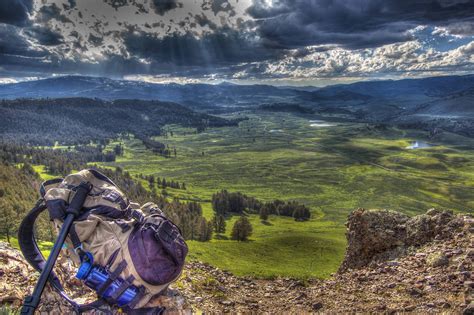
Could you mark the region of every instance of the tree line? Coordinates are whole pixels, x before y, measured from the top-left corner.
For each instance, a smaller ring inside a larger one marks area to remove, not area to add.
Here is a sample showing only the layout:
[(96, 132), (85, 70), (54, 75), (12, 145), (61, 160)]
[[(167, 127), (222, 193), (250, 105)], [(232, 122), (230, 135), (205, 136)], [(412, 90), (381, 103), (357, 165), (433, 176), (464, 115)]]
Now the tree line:
[(12, 163), (28, 163), (36, 165), (44, 165), (46, 172), (54, 175), (63, 176), (68, 174), (73, 170), (83, 168), (90, 162), (114, 162), (117, 156), (122, 154), (122, 149), (120, 145), (116, 145), (112, 150), (105, 150), (106, 144), (103, 142), (96, 145), (77, 145), (73, 147), (69, 147), (64, 149), (55, 149), (47, 147), (42, 148), (26, 146), (13, 142), (0, 141), (0, 159)]
[(230, 213), (237, 214), (252, 213), (259, 214), (262, 220), (267, 220), (269, 215), (276, 215), (292, 217), (297, 221), (305, 221), (310, 219), (311, 215), (310, 209), (303, 204), (299, 203), (296, 201), (288, 201), (286, 202), (278, 199), (270, 202), (263, 202), (253, 197), (248, 196), (239, 192), (230, 192), (226, 190), (222, 190), (212, 195), (212, 206), (214, 211), (217, 216), (225, 216)]

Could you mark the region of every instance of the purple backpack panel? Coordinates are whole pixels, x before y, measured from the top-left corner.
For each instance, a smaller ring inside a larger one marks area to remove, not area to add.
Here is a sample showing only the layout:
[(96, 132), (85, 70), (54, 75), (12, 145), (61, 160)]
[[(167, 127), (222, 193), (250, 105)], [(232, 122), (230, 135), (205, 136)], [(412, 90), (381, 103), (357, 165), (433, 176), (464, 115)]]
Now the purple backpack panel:
[(136, 225), (129, 238), (128, 243), (129, 251), (135, 268), (140, 277), (149, 284), (156, 285), (160, 285), (172, 282), (179, 276), (183, 268), (188, 248), (177, 226), (163, 216), (152, 216), (146, 217), (144, 223)]

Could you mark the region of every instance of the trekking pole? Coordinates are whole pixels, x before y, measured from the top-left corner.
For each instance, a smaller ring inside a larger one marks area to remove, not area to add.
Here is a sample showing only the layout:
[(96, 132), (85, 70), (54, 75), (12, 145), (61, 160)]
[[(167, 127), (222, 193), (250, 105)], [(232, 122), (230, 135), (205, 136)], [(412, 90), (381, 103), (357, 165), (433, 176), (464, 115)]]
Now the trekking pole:
[(66, 215), (61, 229), (46, 263), (44, 268), (41, 273), (32, 295), (25, 297), (24, 303), (21, 310), (21, 315), (33, 315), (40, 302), (41, 296), (61, 249), (68, 234), (71, 226), (74, 220), (80, 213), (86, 198), (91, 188), (91, 184), (87, 182), (83, 182), (76, 187), (76, 192), (66, 211)]

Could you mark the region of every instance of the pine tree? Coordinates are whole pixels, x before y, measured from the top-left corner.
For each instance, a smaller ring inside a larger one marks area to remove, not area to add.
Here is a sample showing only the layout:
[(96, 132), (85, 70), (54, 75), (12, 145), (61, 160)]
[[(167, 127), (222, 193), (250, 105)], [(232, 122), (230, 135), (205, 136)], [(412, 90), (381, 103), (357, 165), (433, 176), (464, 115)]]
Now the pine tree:
[(155, 177), (152, 175), (150, 175), (148, 179), (149, 183), (150, 190), (151, 189), (153, 189), (155, 185)]
[(216, 234), (221, 234), (225, 233), (226, 229), (226, 225), (225, 218), (223, 215), (214, 215), (213, 219), (212, 220), (212, 226)]
[(8, 204), (5, 198), (0, 198), (0, 235), (6, 236), (8, 244), (10, 242), (10, 238), (13, 234), (14, 230), (14, 226), (15, 226), (18, 220), (18, 216), (15, 212), (12, 206)]
[(241, 216), (234, 224), (231, 235), (231, 239), (233, 240), (242, 241), (246, 241), (253, 231), (252, 225), (251, 224), (247, 217), (243, 216)]
[(260, 219), (263, 221), (267, 221), (268, 219), (268, 209), (264, 206), (262, 206), (259, 213)]
[(198, 222), (198, 235), (196, 239), (203, 242), (205, 241), (209, 241), (212, 237), (212, 225), (210, 221), (205, 221), (207, 220), (203, 217), (199, 217)]

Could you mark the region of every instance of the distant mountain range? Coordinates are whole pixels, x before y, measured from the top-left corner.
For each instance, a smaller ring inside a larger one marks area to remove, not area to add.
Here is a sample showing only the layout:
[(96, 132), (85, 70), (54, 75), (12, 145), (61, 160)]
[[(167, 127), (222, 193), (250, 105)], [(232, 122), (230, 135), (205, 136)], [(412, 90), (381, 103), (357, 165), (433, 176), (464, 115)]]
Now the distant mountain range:
[[(73, 76), (57, 77), (39, 80), (0, 85), (0, 99), (33, 98), (53, 98), (76, 97), (101, 98), (105, 100), (128, 99), (156, 100), (179, 103), (195, 110), (216, 113), (249, 109), (257, 109), (267, 105), (278, 104), (294, 104), (310, 108), (313, 113), (344, 119), (372, 122), (395, 123), (405, 123), (411, 126), (419, 124), (428, 129), (438, 126), (451, 130), (467, 130), (474, 124), (474, 74), (463, 76), (450, 76), (413, 79), (358, 82), (353, 84), (337, 85), (320, 88), (308, 87), (298, 88), (263, 85), (241, 85), (226, 83), (216, 85), (202, 84), (156, 84), (137, 81), (116, 80), (98, 77)], [(474, 133), (469, 131), (469, 136)]]
[(230, 106), (245, 106), (255, 103), (268, 102), (275, 98), (282, 98), (286, 99), (298, 96), (301, 92), (296, 90), (284, 89), (266, 85), (238, 85), (226, 83), (217, 85), (203, 84), (156, 84), (138, 81), (115, 80), (101, 77), (65, 76), (10, 84), (0, 85), (0, 99), (31, 98), (89, 97), (107, 100), (122, 99), (132, 99), (155, 100), (175, 102), (195, 108), (204, 110)]

